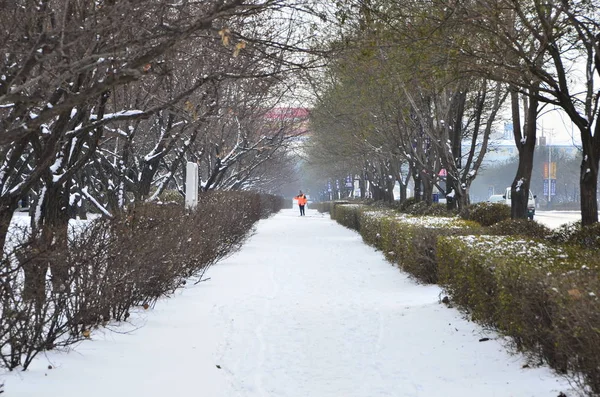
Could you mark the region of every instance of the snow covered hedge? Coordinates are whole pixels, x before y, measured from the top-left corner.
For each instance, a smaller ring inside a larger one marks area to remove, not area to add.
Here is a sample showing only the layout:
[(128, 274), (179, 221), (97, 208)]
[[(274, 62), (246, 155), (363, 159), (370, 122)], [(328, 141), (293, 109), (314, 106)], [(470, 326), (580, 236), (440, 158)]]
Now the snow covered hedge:
[(502, 236), (458, 236), (440, 238), (438, 245), (439, 282), (448, 293), (452, 301), (468, 312), (474, 320), (498, 329), (513, 340), (516, 347), (538, 361), (544, 360), (559, 372), (568, 373), (574, 380), (591, 388), (592, 393), (600, 393), (600, 300), (600, 259), (597, 252), (567, 245), (551, 245), (541, 240)]
[(472, 234), (480, 228), (476, 223), (456, 218), (445, 218), (424, 216), (420, 217), (406, 215), (390, 210), (372, 210), (369, 206), (350, 204), (348, 205), (336, 205), (335, 210), (331, 212), (333, 218), (341, 224), (358, 231), (362, 236), (365, 242), (378, 248), (385, 254), (386, 258), (421, 281), (427, 283), (436, 283), (438, 276), (436, 253), (437, 249), (437, 240), (439, 236)]
[(464, 214), (467, 219), (474, 221), (483, 226), (490, 226), (502, 221), (507, 220), (511, 218), (511, 207), (504, 204), (498, 203), (479, 202), (471, 205), (468, 207), (468, 211)]
[(399, 213), (392, 210), (357, 204), (337, 204), (330, 209), (331, 217), (343, 225), (358, 231), (366, 242), (381, 250), (388, 259), (423, 282), (438, 283), (446, 290), (452, 302), (467, 312), (473, 320), (498, 330), (511, 338), (516, 348), (532, 358), (534, 362), (545, 361), (558, 371), (566, 374), (590, 395), (600, 395), (600, 243), (600, 225), (584, 228), (572, 225), (553, 232), (536, 222), (495, 218), (485, 218), (484, 223), (494, 225), (487, 227), (454, 217), (417, 217)]

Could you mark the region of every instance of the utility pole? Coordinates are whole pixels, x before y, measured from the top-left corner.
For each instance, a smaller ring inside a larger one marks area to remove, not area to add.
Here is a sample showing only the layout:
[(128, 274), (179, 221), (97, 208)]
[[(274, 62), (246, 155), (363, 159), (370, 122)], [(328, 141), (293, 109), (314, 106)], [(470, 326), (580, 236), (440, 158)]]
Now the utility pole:
[(549, 134), (548, 139), (548, 206), (550, 206), (551, 200), (551, 187), (552, 167), (552, 157), (551, 138), (551, 134)]
[[(548, 189), (547, 193), (548, 207), (552, 206), (551, 205), (552, 197), (552, 184), (553, 178), (555, 181), (556, 175), (556, 167), (553, 167), (552, 158), (552, 152), (551, 139), (553, 135), (553, 128), (547, 129), (548, 133), (546, 137), (546, 146), (548, 150), (547, 176), (547, 185)], [(544, 133), (546, 130), (543, 126), (542, 122), (542, 137), (544, 137)]]

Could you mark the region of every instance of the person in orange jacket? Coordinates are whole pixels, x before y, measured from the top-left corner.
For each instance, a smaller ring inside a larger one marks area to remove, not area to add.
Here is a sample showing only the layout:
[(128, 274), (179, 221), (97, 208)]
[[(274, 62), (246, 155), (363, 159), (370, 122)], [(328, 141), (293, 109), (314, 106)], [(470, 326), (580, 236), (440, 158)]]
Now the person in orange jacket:
[(297, 200), (300, 210), (300, 216), (304, 216), (305, 214), (305, 206), (307, 202), (307, 198), (306, 197), (303, 193), (304, 192), (300, 191), (298, 196), (295, 197), (296, 201)]

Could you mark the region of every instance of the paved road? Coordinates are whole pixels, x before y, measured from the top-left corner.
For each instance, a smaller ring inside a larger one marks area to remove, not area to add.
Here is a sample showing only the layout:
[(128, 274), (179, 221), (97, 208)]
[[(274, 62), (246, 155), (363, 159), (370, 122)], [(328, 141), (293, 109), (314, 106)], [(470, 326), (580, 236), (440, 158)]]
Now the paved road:
[(537, 210), (536, 214), (534, 219), (538, 222), (543, 224), (551, 228), (557, 228), (563, 224), (572, 222), (577, 221), (581, 219), (580, 212), (578, 211), (541, 211)]

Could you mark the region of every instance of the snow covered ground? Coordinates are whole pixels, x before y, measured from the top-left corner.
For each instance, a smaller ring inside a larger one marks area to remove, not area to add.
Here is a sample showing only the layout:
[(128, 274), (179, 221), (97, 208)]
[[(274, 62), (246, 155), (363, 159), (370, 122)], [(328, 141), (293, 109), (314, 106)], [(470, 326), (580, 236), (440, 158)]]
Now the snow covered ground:
[(562, 391), (573, 396), (566, 381), (545, 368), (522, 368), (526, 361), (522, 356), (509, 354), (496, 336), (463, 319), (458, 311), (439, 303), (440, 288), (418, 285), (386, 261), (381, 254), (363, 243), (360, 236), (311, 209), (301, 218), (294, 210), (285, 210), (275, 216), (259, 223), (255, 234), (238, 253), (222, 261), (208, 271), (209, 280), (181, 291), (173, 298), (160, 301), (154, 310), (135, 312), (130, 323), (93, 332), (91, 340), (82, 342), (69, 352), (50, 352), (37, 358), (28, 372), (15, 372), (1, 376), (7, 397), (59, 396), (64, 397), (154, 397), (177, 396), (271, 397), (488, 396), (534, 396), (555, 397)]

